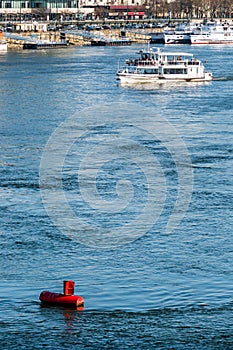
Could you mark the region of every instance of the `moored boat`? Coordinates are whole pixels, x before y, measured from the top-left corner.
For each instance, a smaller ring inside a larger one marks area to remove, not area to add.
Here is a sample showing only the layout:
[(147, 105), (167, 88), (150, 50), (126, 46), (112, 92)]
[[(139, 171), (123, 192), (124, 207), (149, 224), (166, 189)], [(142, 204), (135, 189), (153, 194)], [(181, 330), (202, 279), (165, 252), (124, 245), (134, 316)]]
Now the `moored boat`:
[(0, 52), (6, 52), (8, 47), (6, 40), (4, 38), (4, 34), (0, 29)]
[(0, 52), (6, 52), (7, 50), (7, 42), (3, 40), (0, 40)]
[(229, 25), (228, 23), (218, 24), (214, 22), (210, 22), (196, 28), (193, 33), (190, 34), (190, 38), (191, 44), (233, 44), (233, 26)]
[(163, 34), (164, 42), (166, 44), (191, 44), (190, 35), (192, 32), (193, 28), (189, 25), (182, 25), (180, 24), (176, 26), (174, 30), (165, 30)]

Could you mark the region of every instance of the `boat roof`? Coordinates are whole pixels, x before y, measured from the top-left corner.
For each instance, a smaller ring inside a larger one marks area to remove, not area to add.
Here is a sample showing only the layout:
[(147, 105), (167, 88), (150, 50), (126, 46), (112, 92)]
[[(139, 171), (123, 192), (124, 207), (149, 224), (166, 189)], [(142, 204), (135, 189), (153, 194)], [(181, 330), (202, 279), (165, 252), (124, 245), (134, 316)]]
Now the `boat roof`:
[(151, 54), (149, 53), (157, 54), (161, 56), (180, 56), (193, 57), (195, 56), (191, 53), (183, 52), (179, 52), (161, 51), (161, 49), (156, 47), (150, 47), (145, 50), (141, 49), (138, 53), (140, 54), (144, 53)]
[(159, 52), (159, 55), (164, 56), (184, 56), (193, 57), (193, 54), (192, 53), (176, 52)]

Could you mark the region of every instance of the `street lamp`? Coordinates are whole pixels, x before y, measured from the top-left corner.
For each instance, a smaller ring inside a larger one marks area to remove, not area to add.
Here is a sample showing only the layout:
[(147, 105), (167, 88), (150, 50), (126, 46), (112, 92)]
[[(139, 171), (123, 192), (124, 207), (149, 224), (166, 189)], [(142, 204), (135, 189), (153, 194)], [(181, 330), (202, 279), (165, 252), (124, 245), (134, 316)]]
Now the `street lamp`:
[(148, 5), (146, 6), (147, 12), (147, 18), (150, 19), (150, 6)]
[[(22, 7), (21, 0), (19, 2), (19, 21), (21, 24), (21, 9)], [(20, 27), (20, 29), (21, 29), (21, 28)]]

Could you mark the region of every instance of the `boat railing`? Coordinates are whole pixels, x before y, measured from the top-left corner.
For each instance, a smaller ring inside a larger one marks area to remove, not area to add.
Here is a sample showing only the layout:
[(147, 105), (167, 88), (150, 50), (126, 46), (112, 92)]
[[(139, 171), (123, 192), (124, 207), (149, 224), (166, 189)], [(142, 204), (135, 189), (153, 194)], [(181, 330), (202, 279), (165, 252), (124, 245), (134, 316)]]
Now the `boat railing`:
[(188, 61), (188, 65), (200, 65), (200, 61), (196, 59), (192, 60), (190, 60)]
[(196, 59), (177, 59), (175, 60), (168, 60), (165, 62), (160, 62), (160, 64), (165, 65), (163, 64), (172, 65), (183, 65), (181, 64), (188, 65), (199, 65), (200, 63), (200, 61)]
[(176, 58), (178, 59), (168, 60), (166, 62), (162, 62), (162, 64), (173, 65), (179, 65), (187, 63), (187, 60), (186, 59)]
[(132, 66), (155, 66), (156, 64), (156, 60), (150, 59), (146, 60), (136, 59), (135, 60), (131, 60), (127, 61), (127, 65)]

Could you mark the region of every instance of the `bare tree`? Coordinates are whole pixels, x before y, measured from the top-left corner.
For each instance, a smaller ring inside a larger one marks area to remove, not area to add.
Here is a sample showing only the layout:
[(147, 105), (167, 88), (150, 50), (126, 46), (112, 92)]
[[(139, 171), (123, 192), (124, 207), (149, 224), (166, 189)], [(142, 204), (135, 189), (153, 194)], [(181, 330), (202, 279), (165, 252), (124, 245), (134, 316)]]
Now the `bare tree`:
[(160, 11), (163, 18), (168, 17), (169, 17), (169, 10), (168, 1), (166, 0), (160, 0)]

